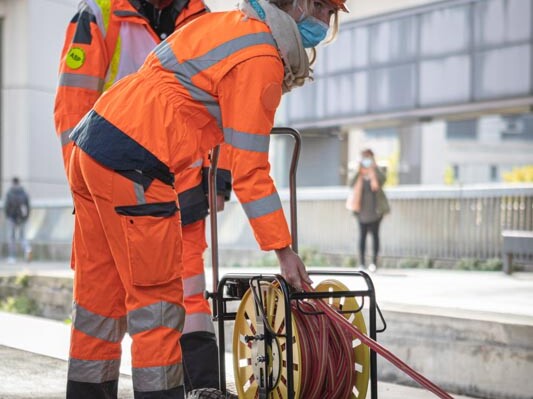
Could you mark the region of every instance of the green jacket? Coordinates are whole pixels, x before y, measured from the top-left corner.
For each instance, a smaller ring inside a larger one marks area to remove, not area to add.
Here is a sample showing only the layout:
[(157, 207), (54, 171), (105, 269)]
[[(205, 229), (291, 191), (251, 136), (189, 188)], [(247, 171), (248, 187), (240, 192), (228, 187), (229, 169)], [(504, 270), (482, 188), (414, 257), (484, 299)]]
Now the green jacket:
[[(386, 215), (384, 214), (390, 213), (390, 205), (388, 200), (382, 188), (386, 180), (386, 175), (382, 169), (376, 166), (376, 172), (379, 185), (379, 189), (376, 193), (376, 212), (381, 215)], [(350, 182), (350, 188), (354, 186), (359, 176), (359, 172), (357, 172)]]

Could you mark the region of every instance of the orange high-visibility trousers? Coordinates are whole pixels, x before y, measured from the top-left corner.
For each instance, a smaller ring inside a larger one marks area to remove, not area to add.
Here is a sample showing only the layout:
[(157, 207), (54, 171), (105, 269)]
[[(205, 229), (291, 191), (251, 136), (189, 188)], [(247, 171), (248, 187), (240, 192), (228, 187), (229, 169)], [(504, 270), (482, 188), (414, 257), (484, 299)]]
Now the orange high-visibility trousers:
[(183, 264), (184, 300), (187, 315), (183, 332), (185, 334), (197, 331), (207, 331), (214, 332), (214, 329), (211, 317), (211, 310), (210, 305), (205, 296), (206, 285), (203, 254), (207, 246), (205, 235), (205, 218), (196, 222), (182, 227), (183, 249)]
[[(163, 391), (166, 398), (183, 398), (183, 372), (180, 339), (185, 317), (183, 304), (182, 265), (182, 243), (180, 219), (176, 204), (177, 195), (172, 187), (155, 179), (145, 192), (140, 185), (101, 165), (76, 147), (72, 155), (69, 174), (76, 212), (74, 247), (76, 259), (74, 286), (74, 308), (68, 376), (67, 397), (86, 398), (92, 387), (98, 391), (93, 397), (109, 397), (101, 395), (102, 391), (116, 391), (121, 353), (120, 343), (127, 328), (132, 338), (132, 378), (136, 397), (157, 397)], [(76, 395), (83, 392), (84, 396)]]

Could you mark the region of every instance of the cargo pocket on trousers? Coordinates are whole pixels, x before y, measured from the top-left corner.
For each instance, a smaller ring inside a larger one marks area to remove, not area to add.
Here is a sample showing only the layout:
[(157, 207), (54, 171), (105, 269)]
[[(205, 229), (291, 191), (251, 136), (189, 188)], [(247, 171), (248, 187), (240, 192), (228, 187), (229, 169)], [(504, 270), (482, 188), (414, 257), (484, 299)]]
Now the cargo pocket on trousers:
[(132, 284), (136, 286), (152, 286), (165, 284), (181, 276), (182, 268), (182, 246), (181, 225), (176, 202), (168, 202), (116, 207), (115, 209), (117, 213), (124, 216), (123, 221), (127, 240), (129, 264)]

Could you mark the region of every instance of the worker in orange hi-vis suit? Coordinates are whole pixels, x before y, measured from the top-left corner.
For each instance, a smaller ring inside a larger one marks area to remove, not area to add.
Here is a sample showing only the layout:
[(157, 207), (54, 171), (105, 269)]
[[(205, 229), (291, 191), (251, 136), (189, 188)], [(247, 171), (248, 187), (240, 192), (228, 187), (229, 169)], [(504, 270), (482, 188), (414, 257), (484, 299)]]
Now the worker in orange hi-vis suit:
[[(140, 70), (122, 79), (101, 96), (92, 109), (73, 130), (69, 137), (75, 142), (68, 172), (76, 210), (74, 243), (77, 274), (87, 283), (75, 285), (75, 300), (107, 311), (88, 315), (99, 321), (84, 329), (72, 329), (69, 375), (72, 395), (92, 389), (105, 392), (106, 384), (114, 384), (120, 355), (120, 335), (115, 327), (126, 313), (128, 330), (133, 339), (132, 360), (135, 398), (184, 398), (183, 373), (180, 339), (184, 320), (181, 222), (174, 184), (182, 172), (216, 145), (224, 142), (229, 146), (233, 188), (247, 215), (261, 250), (275, 250), (280, 263), (281, 275), (298, 290), (303, 282), (311, 283), (302, 261), (290, 247), (291, 240), (279, 197), (269, 174), (269, 133), (283, 92), (302, 85), (309, 75), (309, 58), (305, 49), (315, 46), (325, 38), (332, 20), (334, 34), (337, 29), (339, 10), (346, 10), (342, 0), (241, 0), (239, 10), (203, 15), (179, 29), (151, 52)], [(85, 385), (83, 381), (90, 379), (101, 381)]]
[[(119, 79), (136, 71), (153, 48), (176, 29), (208, 11), (202, 0), (178, 0), (170, 1), (148, 0), (85, 0), (68, 26), (60, 66), (60, 77), (55, 106), (55, 121), (62, 148), (66, 171), (74, 143), (68, 137), (73, 128), (92, 107), (100, 95)], [(206, 174), (208, 163), (206, 156), (203, 163), (201, 157), (180, 174), (176, 187), (178, 192), (181, 211), (183, 236), (183, 280), (186, 315), (181, 342), (183, 350), (185, 383), (188, 389), (210, 387), (218, 387), (218, 353), (209, 303), (205, 297), (205, 279), (203, 255), (206, 246), (205, 237), (205, 218), (208, 212)], [(107, 308), (102, 309), (90, 302), (75, 301), (73, 328), (82, 331), (94, 323), (92, 314), (107, 318)], [(222, 150), (217, 177), (219, 193), (218, 209), (224, 208), (223, 198), (229, 199), (231, 188), (231, 177), (224, 150)], [(76, 285), (86, 284), (82, 277), (77, 276)], [(83, 382), (95, 382), (92, 380), (82, 379)], [(72, 260), (73, 268), (75, 263), (73, 255)], [(117, 336), (122, 337), (123, 331)]]

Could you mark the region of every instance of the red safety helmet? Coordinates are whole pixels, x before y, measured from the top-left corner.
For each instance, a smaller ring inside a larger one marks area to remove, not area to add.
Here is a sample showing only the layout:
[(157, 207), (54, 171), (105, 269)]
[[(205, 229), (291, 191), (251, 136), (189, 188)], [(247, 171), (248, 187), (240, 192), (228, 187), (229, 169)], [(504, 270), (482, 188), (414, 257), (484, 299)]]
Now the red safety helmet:
[(346, 0), (327, 0), (330, 2), (336, 6), (337, 6), (339, 10), (341, 10), (347, 13), (349, 13), (349, 10), (346, 5)]

